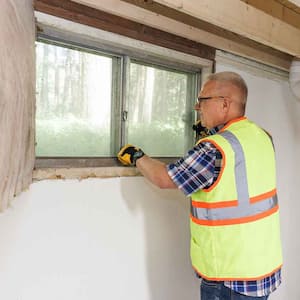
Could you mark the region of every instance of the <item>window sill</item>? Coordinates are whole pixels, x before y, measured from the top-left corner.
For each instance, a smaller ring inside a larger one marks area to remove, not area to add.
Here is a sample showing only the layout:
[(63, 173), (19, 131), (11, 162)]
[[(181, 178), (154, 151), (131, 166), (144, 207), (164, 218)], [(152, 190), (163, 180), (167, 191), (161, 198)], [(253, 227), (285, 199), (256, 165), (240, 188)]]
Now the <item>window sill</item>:
[[(33, 180), (36, 181), (48, 179), (76, 179), (80, 180), (90, 178), (105, 178), (118, 177), (141, 176), (141, 174), (136, 167), (124, 167), (118, 162), (116, 158), (36, 158), (35, 167), (33, 171)], [(177, 159), (173, 157), (158, 158), (161, 162), (169, 163)]]
[(121, 167), (84, 167), (78, 168), (74, 167), (70, 168), (38, 168), (33, 171), (33, 180), (36, 181), (48, 179), (76, 179), (81, 180), (89, 178), (105, 178), (129, 176), (141, 176), (137, 168), (131, 167), (125, 167), (119, 166)]

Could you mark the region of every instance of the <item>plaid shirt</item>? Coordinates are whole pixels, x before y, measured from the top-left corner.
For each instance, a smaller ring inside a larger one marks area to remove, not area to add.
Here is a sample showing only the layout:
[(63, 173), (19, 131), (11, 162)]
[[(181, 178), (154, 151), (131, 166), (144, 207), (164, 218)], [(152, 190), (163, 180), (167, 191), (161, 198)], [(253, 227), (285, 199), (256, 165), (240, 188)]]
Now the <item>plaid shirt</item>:
[[(202, 142), (189, 151), (186, 156), (180, 159), (176, 162), (172, 163), (167, 166), (168, 173), (174, 182), (183, 193), (188, 196), (200, 189), (207, 188), (213, 184), (217, 178), (220, 172), (222, 161), (222, 155), (212, 143), (206, 142)], [(249, 296), (258, 297), (267, 296), (279, 286), (281, 282), (281, 271), (280, 269), (264, 279), (255, 281), (224, 281), (225, 286), (239, 293)], [(224, 126), (221, 126), (210, 131), (210, 134), (214, 134)]]

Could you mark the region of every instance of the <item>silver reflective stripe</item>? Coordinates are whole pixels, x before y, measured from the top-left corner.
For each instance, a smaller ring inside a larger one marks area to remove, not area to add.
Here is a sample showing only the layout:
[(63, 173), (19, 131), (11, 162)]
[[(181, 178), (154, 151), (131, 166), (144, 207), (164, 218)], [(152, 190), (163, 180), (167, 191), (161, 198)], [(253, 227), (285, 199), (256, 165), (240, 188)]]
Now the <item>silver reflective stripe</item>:
[(263, 212), (267, 211), (272, 208), (276, 206), (278, 202), (276, 194), (272, 197), (262, 200), (252, 204), (251, 205), (249, 195), (248, 188), (247, 177), (244, 152), (241, 145), (239, 141), (235, 136), (235, 135), (228, 131), (226, 131), (219, 134), (223, 137), (229, 142), (234, 152), (235, 156), (235, 179), (237, 194), (238, 205), (233, 207), (215, 208), (200, 208), (191, 206), (191, 212), (192, 216), (198, 219), (203, 220), (220, 220), (233, 219), (256, 215)]
[(241, 210), (239, 206), (234, 207), (214, 208), (203, 208), (191, 207), (191, 212), (192, 216), (200, 220), (224, 220), (240, 218), (244, 217), (253, 216), (258, 214), (269, 210), (277, 205), (277, 195), (249, 205), (249, 210)]
[(237, 193), (238, 203), (239, 201), (239, 206), (241, 205), (245, 207), (246, 208), (248, 208), (249, 204), (249, 200), (248, 185), (246, 169), (244, 152), (241, 145), (239, 141), (235, 136), (235, 135), (228, 131), (223, 132), (219, 134), (226, 139), (230, 144), (234, 152), (235, 156), (235, 177)]

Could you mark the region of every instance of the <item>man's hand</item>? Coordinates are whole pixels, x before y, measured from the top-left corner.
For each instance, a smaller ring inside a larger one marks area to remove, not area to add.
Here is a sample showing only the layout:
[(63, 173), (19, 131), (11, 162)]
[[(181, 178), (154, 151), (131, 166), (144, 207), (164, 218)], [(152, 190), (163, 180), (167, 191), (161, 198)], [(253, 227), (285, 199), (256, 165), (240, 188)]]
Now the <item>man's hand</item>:
[(130, 165), (135, 166), (136, 164), (136, 160), (141, 157), (144, 156), (144, 152), (139, 148), (129, 144), (128, 144), (123, 147), (122, 147), (117, 156), (119, 161), (124, 165)]

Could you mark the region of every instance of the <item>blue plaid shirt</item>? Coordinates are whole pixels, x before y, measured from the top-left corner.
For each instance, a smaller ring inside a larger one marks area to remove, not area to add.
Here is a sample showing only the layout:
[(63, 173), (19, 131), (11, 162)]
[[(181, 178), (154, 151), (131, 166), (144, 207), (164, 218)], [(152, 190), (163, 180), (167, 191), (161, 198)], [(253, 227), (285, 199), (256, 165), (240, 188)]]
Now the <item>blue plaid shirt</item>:
[[(206, 142), (202, 142), (189, 151), (188, 151), (187, 155), (180, 159), (176, 162), (172, 163), (167, 166), (168, 173), (174, 182), (183, 193), (188, 196), (200, 189), (207, 188), (213, 184), (217, 178), (220, 172), (222, 161), (222, 155), (212, 143)], [(267, 296), (277, 288), (281, 282), (281, 269), (271, 275), (263, 279), (254, 281), (224, 281), (224, 285), (237, 292), (249, 296), (258, 297)], [(220, 130), (223, 126), (220, 126), (210, 131), (210, 134), (214, 134)]]

